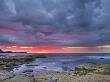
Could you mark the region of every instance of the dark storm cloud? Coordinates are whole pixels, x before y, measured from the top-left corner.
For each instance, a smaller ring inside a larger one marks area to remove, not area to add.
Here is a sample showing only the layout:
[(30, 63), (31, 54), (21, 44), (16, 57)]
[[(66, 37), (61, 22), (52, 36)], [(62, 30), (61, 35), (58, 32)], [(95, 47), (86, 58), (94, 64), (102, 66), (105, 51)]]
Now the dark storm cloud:
[(49, 1), (45, 0), (0, 0), (0, 35), (1, 39), (0, 40), (0, 44), (4, 44), (5, 42), (8, 44), (12, 44), (29, 45), (48, 44), (70, 45), (97, 45), (110, 44), (110, 38), (109, 40), (110, 30), (110, 23), (109, 25), (110, 17), (110, 11), (109, 9), (110, 1), (106, 0), (47, 0)]

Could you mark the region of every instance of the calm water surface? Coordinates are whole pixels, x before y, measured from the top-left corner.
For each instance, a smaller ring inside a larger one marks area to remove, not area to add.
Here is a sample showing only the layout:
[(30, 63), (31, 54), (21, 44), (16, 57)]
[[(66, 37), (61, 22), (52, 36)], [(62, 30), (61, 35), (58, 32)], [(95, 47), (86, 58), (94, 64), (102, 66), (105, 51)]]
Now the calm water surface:
[[(28, 70), (33, 70), (33, 73), (37, 73), (43, 71), (61, 71), (59, 72), (65, 71), (69, 71), (73, 70), (76, 66), (83, 64), (85, 64), (89, 62), (95, 62), (106, 63), (110, 63), (110, 54), (84, 54), (86, 55), (82, 54), (79, 55), (75, 54), (69, 54), (65, 55), (61, 54), (59, 55), (47, 55), (47, 58), (39, 58), (38, 60), (38, 58), (33, 61), (30, 62), (22, 65), (18, 68), (13, 69), (13, 72), (16, 73), (22, 73), (27, 70), (30, 71)], [(104, 59), (101, 59), (102, 58)]]

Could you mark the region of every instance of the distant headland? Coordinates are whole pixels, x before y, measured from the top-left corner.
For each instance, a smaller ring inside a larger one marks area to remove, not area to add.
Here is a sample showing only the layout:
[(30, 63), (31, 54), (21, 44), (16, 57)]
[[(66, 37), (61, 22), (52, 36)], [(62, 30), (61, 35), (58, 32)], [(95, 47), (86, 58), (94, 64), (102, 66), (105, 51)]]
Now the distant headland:
[(26, 52), (16, 52), (8, 51), (4, 51), (1, 49), (0, 48), (0, 53), (28, 53)]

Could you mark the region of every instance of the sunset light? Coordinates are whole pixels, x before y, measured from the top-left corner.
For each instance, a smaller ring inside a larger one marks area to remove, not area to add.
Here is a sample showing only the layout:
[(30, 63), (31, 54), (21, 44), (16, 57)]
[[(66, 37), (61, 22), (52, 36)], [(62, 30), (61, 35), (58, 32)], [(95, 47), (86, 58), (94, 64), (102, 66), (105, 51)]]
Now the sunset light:
[(11, 51), (15, 52), (15, 51), (19, 52), (22, 51), (20, 52), (24, 51), (30, 53), (79, 53), (84, 52), (82, 53), (89, 52), (87, 53), (92, 52), (90, 53), (98, 52), (96, 53), (105, 52), (107, 49), (107, 52), (110, 51), (110, 46), (109, 45), (97, 46), (87, 47), (89, 46), (85, 47), (87, 46), (80, 47), (82, 46), (78, 47), (76, 46), (64, 46), (50, 45), (46, 45), (32, 46), (21, 46), (17, 45), (15, 46), (0, 46), (0, 48), (4, 50)]
[(0, 82), (110, 82), (110, 0), (0, 0)]

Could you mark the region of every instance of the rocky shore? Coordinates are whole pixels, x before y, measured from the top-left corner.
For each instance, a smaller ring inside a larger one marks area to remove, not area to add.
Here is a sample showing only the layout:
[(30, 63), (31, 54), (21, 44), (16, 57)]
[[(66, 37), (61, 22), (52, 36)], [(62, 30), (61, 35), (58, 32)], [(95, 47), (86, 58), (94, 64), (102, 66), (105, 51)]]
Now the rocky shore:
[[(0, 82), (21, 82), (19, 80), (23, 81), (22, 80), (24, 81), (22, 82), (34, 82), (32, 81), (28, 81), (28, 79), (31, 80), (32, 76), (33, 75), (28, 74), (27, 76), (24, 72), (24, 74), (17, 75), (12, 72), (13, 69), (16, 68), (17, 68), (21, 65), (31, 61), (37, 58), (44, 58), (47, 56), (41, 55), (24, 55), (12, 56), (8, 56), (0, 55)], [(27, 72), (32, 72), (30, 70), (26, 70), (28, 71), (24, 71)], [(31, 79), (30, 77), (31, 75)]]
[(17, 55), (19, 56), (0, 56), (0, 70), (10, 70), (14, 68), (17, 68), (19, 65), (24, 64), (27, 62), (33, 61), (34, 59), (39, 58), (46, 58), (46, 56), (42, 55), (19, 55), (21, 56)]
[(30, 73), (34, 71), (30, 70), (28, 70), (23, 73), (19, 74), (15, 74), (12, 72), (10, 72), (10, 70), (18, 66), (22, 63), (22, 64), (29, 61), (30, 61), (37, 57), (36, 56), (32, 56), (28, 55), (30, 56), (20, 56), (8, 57), (10, 58), (6, 57), (1, 57), (0, 60), (0, 82), (110, 82), (110, 64), (104, 63), (100, 63), (94, 62), (82, 65), (81, 65), (77, 67), (72, 71), (61, 72), (47, 71), (43, 71), (39, 73), (35, 74)]

